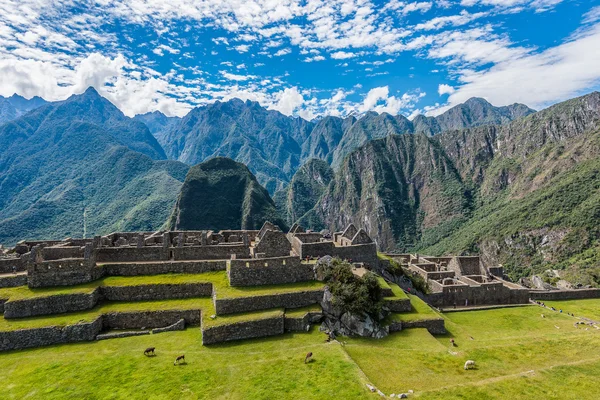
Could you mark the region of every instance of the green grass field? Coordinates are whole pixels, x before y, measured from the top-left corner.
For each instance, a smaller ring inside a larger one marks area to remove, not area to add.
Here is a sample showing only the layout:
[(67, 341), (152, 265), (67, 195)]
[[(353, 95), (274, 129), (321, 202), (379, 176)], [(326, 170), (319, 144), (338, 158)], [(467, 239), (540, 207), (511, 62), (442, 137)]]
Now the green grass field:
[[(600, 330), (574, 327), (575, 318), (534, 306), (438, 314), (410, 295), (413, 306), (412, 317), (444, 317), (449, 333), (434, 337), (424, 329), (410, 329), (395, 333), (384, 339), (344, 339), (345, 344), (324, 342), (325, 336), (315, 328), (308, 332), (202, 347), (200, 328), (192, 327), (185, 331), (0, 353), (0, 392), (3, 399), (123, 398), (144, 399), (317, 399), (330, 398), (359, 399), (380, 398), (367, 390), (365, 384), (373, 384), (387, 395), (415, 390), (411, 397), (422, 399), (523, 399), (551, 398), (570, 399), (600, 399)], [(587, 309), (591, 315), (598, 300), (568, 301), (563, 309), (583, 315)], [(148, 345), (157, 347), (157, 356), (148, 358), (141, 353)], [(187, 365), (173, 366), (174, 357), (182, 353), (186, 355)], [(462, 366), (467, 359), (476, 360), (477, 369), (465, 371)], [(302, 360), (308, 351), (314, 354), (314, 362), (305, 365)], [(282, 311), (272, 310), (255, 315), (275, 314)], [(196, 300), (180, 300), (183, 307)], [(450, 338), (454, 338), (457, 346), (450, 346)]]

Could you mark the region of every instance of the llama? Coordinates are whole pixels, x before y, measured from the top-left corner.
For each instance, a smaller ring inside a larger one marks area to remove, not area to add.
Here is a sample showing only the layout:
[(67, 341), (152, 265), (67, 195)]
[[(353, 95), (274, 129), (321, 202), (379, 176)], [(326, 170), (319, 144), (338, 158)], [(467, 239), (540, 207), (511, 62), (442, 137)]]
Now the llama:
[(178, 365), (181, 362), (185, 363), (185, 355), (181, 355), (177, 357), (174, 363), (174, 365)]

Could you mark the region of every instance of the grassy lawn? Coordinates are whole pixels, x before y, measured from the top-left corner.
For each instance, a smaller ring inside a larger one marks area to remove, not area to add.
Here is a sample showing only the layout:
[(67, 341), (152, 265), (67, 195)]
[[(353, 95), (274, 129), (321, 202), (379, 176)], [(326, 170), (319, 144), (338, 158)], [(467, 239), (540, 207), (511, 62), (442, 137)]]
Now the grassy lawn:
[(302, 282), (278, 285), (253, 286), (249, 287), (242, 287), (220, 286), (216, 287), (218, 298), (231, 298), (257, 296), (273, 294), (289, 293), (296, 292), (318, 290), (322, 289), (326, 286), (323, 282), (315, 281), (310, 281), (308, 282)]
[(220, 288), (229, 286), (226, 272), (222, 271), (215, 272), (207, 272), (199, 274), (170, 274), (135, 276), (110, 276), (88, 283), (72, 286), (40, 288), (31, 289), (26, 286), (0, 289), (0, 299), (18, 300), (44, 297), (56, 295), (83, 293), (90, 293), (99, 286), (130, 286), (156, 284), (179, 284), (190, 283), (209, 282)]
[(404, 294), (410, 299), (412, 308), (411, 312), (403, 313), (392, 313), (388, 318), (388, 322), (397, 321), (410, 321), (441, 318), (440, 314), (439, 314), (428, 306), (425, 302), (418, 297), (414, 295), (408, 294), (409, 295)]
[(241, 322), (245, 322), (265, 319), (277, 317), (281, 317), (285, 314), (283, 309), (272, 309), (270, 310), (264, 310), (252, 312), (243, 313), (218, 316), (214, 319), (211, 319), (209, 315), (208, 318), (203, 318), (203, 327), (212, 327), (233, 324)]
[[(417, 298), (409, 294), (414, 309), (407, 318), (444, 318), (449, 333), (434, 337), (424, 329), (407, 329), (380, 340), (361, 338), (344, 338), (344, 344), (326, 343), (316, 327), (309, 332), (202, 347), (200, 328), (192, 327), (184, 331), (0, 353), (0, 391), (2, 399), (105, 398), (164, 399), (180, 398), (223, 399), (320, 399), (324, 398), (373, 399), (380, 397), (365, 390), (365, 383), (370, 382), (387, 394), (414, 391), (414, 399), (532, 399), (543, 398), (600, 399), (600, 330), (574, 327), (575, 318), (533, 306), (438, 314)], [(108, 310), (128, 311), (136, 309), (181, 308), (211, 308), (210, 299), (188, 299), (157, 302), (109, 303), (88, 312), (39, 319), (91, 318), (93, 313)], [(216, 324), (280, 315), (284, 310), (277, 309), (219, 318), (209, 323)], [(568, 301), (570, 311), (584, 313), (586, 307), (593, 311), (593, 301)], [(157, 347), (157, 357), (147, 359), (141, 353), (148, 345)], [(174, 357), (185, 352), (188, 365), (173, 366)], [(468, 372), (462, 368), (467, 359), (476, 360), (477, 368)], [(315, 361), (305, 365), (302, 358), (309, 351), (314, 353)], [(288, 316), (304, 313), (316, 307), (288, 311)], [(450, 337), (455, 340), (457, 346), (451, 346)]]
[(42, 316), (17, 319), (8, 319), (0, 318), (0, 331), (5, 331), (50, 326), (63, 326), (75, 324), (81, 322), (89, 322), (106, 313), (115, 312), (151, 311), (160, 310), (184, 310), (201, 309), (205, 314), (210, 315), (214, 314), (214, 306), (210, 298), (194, 298), (192, 299), (179, 299), (136, 302), (105, 302), (92, 309), (85, 311), (47, 316)]
[[(190, 328), (185, 331), (101, 341), (92, 343), (74, 344), (0, 354), (0, 391), (3, 399), (66, 399), (241, 399), (323, 399), (327, 398), (364, 399), (372, 398), (365, 388), (365, 380), (357, 366), (345, 353), (340, 345), (324, 343), (322, 335), (315, 328), (309, 333), (283, 335), (276, 337), (205, 347), (201, 346), (201, 334), (199, 328)], [(156, 357), (146, 357), (141, 353), (148, 346), (156, 347)], [(179, 354), (185, 354), (187, 364), (174, 366), (173, 361)], [(314, 361), (304, 365), (304, 357), (309, 350), (314, 353)]]
[(307, 313), (312, 312), (322, 312), (322, 307), (318, 304), (314, 304), (309, 306), (293, 309), (286, 309), (285, 313), (286, 317), (293, 318), (300, 318), (304, 317)]
[(558, 310), (562, 309), (564, 313), (572, 313), (580, 317), (585, 317), (593, 320), (600, 321), (600, 299), (587, 299), (583, 300), (574, 300), (552, 301), (543, 302), (549, 307), (554, 307)]

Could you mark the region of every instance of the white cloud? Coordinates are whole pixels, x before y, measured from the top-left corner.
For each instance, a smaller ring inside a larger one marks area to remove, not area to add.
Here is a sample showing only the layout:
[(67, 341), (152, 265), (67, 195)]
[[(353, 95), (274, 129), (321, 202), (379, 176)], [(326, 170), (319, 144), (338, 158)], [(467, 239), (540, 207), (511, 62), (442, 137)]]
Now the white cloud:
[(583, 16), (583, 20), (582, 22), (586, 24), (591, 23), (598, 21), (600, 21), (600, 6), (596, 6), (591, 9), (586, 13)]
[(325, 57), (321, 56), (322, 55), (318, 55), (313, 57), (308, 57), (303, 60), (303, 62), (316, 62), (325, 60)]
[(296, 109), (303, 105), (304, 101), (304, 98), (300, 92), (299, 92), (297, 87), (293, 87), (291, 88), (287, 88), (280, 92), (275, 95), (276, 103), (269, 108), (277, 110), (286, 115), (291, 115)]
[(256, 76), (252, 75), (241, 75), (229, 73), (225, 71), (219, 71), (221, 75), (225, 78), (229, 80), (238, 81), (246, 81), (248, 80), (257, 78)]
[(438, 113), (449, 107), (465, 101), (472, 96), (485, 97), (494, 105), (504, 105), (520, 102), (538, 109), (583, 93), (592, 87), (600, 85), (600, 46), (600, 23), (580, 31), (564, 43), (540, 52), (531, 51), (525, 54), (517, 53), (515, 57), (509, 58), (501, 57), (499, 61), (490, 68), (480, 71), (464, 70), (459, 77), (460, 84), (449, 97), (447, 106), (431, 113)]
[(440, 96), (446, 94), (451, 94), (455, 92), (455, 88), (449, 85), (445, 84), (442, 84), (438, 85), (438, 93)]
[(336, 59), (346, 59), (353, 58), (357, 56), (355, 53), (340, 51), (336, 52), (331, 54), (331, 58)]
[(233, 47), (240, 53), (244, 53), (248, 52), (249, 48), (249, 45), (247, 45), (243, 44), (245, 45), (240, 45)]
[(277, 57), (283, 56), (291, 53), (291, 50), (287, 48), (283, 49), (281, 49), (274, 53), (274, 56)]

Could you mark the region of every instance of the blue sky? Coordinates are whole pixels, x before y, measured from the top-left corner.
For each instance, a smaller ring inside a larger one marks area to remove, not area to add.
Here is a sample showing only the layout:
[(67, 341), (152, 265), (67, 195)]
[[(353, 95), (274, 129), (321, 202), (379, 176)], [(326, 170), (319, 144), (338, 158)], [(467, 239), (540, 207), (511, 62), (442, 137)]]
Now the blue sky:
[(537, 109), (600, 88), (600, 1), (569, 0), (433, 0), (429, 1), (367, 0), (276, 1), (272, 0), (132, 0), (124, 2), (111, 0), (1, 0), (0, 5), (0, 95), (20, 94), (26, 97), (38, 95), (49, 100), (60, 100), (93, 86), (129, 116), (158, 109), (168, 115), (184, 115), (192, 107), (236, 97), (258, 101), (266, 107), (310, 119), (320, 115), (344, 115), (372, 110), (395, 114), (438, 113), (473, 96), (483, 97), (497, 106), (520, 102)]

